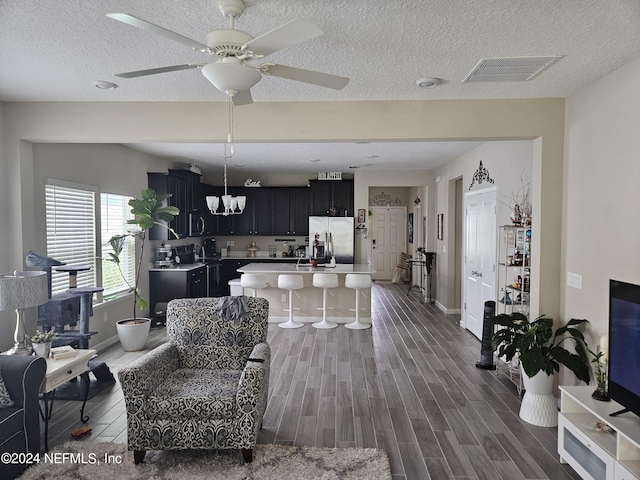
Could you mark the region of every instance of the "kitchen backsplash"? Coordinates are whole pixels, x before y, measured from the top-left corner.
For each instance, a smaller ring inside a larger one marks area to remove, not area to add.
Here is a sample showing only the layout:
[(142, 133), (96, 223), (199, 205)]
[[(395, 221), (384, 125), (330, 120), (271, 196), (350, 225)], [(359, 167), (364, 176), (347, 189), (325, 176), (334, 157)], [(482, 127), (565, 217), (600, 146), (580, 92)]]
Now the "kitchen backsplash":
[[(230, 236), (213, 236), (216, 240), (216, 248), (219, 254), (225, 247), (229, 254), (235, 256), (249, 254), (248, 248), (253, 241), (257, 249), (256, 253), (256, 257), (265, 257), (269, 256), (270, 246), (275, 246), (276, 254), (279, 258), (285, 252), (289, 250), (289, 245), (295, 251), (298, 246), (308, 246), (308, 237), (304, 236)], [(174, 239), (166, 242), (173, 246), (193, 244), (197, 247), (203, 244), (205, 237), (191, 237), (183, 239)], [(162, 241), (151, 241), (151, 250), (161, 245)], [(231, 241), (233, 245), (226, 245)], [(195, 250), (199, 252), (200, 248)]]

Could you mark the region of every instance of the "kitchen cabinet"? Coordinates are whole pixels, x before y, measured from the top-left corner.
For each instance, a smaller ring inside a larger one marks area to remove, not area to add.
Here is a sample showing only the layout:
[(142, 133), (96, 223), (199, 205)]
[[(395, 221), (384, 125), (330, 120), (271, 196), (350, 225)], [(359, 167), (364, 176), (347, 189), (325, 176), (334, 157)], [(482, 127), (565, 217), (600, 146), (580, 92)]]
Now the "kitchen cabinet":
[[(169, 227), (173, 229), (180, 238), (188, 236), (188, 225), (187, 227), (188, 216), (186, 213), (186, 181), (181, 178), (163, 173), (148, 173), (148, 187), (152, 189), (158, 194), (170, 194), (171, 196), (166, 201), (167, 205), (175, 206), (180, 210), (180, 214), (170, 223)], [(156, 225), (149, 230), (149, 240), (167, 240), (172, 236), (167, 228)]]
[[(167, 201), (168, 205), (177, 207), (180, 211), (179, 215), (175, 217), (170, 226), (180, 237), (199, 236), (204, 234), (204, 222), (202, 206), (202, 194), (200, 184), (200, 176), (188, 170), (169, 170), (169, 173), (148, 173), (148, 187), (160, 194), (170, 194), (171, 196)], [(165, 227), (155, 226), (149, 230), (149, 240), (167, 240), (173, 237)]]
[(291, 187), (271, 188), (272, 204), (272, 235), (308, 235), (309, 199), (309, 187)]
[(150, 307), (155, 309), (155, 305), (160, 302), (168, 302), (173, 299), (178, 298), (198, 298), (207, 296), (207, 277), (206, 266), (201, 264), (196, 264), (191, 267), (187, 266), (177, 268), (155, 269), (149, 270)]
[(234, 195), (245, 195), (247, 198), (246, 206), (243, 214), (233, 216), (235, 223), (233, 229), (233, 233), (239, 235), (271, 235), (272, 231), (271, 226), (272, 211), (271, 206), (271, 189), (252, 187), (234, 188)]
[(334, 206), (337, 210), (337, 215), (342, 216), (344, 211), (346, 211), (346, 216), (354, 216), (354, 205), (353, 180), (311, 180), (309, 193), (310, 197), (310, 216), (324, 216), (329, 215), (329, 210)]

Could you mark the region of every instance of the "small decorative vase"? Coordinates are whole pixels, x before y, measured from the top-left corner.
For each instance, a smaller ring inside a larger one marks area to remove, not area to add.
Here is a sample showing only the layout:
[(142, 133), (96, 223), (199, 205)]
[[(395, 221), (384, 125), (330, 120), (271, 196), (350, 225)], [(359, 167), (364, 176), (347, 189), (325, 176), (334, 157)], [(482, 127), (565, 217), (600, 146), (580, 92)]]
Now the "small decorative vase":
[(52, 342), (48, 342), (46, 343), (33, 343), (32, 346), (36, 356), (45, 358), (45, 359), (49, 357), (52, 344)]
[(318, 266), (318, 262), (317, 259), (311, 259), (311, 265), (314, 269), (315, 268)]

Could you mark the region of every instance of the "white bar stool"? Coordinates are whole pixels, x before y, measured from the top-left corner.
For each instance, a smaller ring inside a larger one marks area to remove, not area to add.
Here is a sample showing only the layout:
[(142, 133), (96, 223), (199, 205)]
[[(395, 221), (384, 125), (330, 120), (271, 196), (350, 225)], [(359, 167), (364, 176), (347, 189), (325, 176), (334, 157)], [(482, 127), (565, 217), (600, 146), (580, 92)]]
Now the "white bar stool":
[(278, 326), (282, 328), (288, 328), (290, 329), (303, 327), (303, 324), (293, 320), (293, 305), (292, 298), (294, 291), (303, 288), (304, 284), (302, 275), (289, 275), (283, 274), (278, 276), (278, 287), (289, 291), (288, 295), (289, 297), (289, 308), (284, 310), (289, 312), (289, 321), (278, 323)]
[(266, 281), (266, 276), (261, 274), (250, 274), (244, 273), (240, 279), (240, 283), (243, 288), (248, 288), (253, 289), (253, 297), (257, 297), (257, 293), (259, 289), (266, 288), (268, 285)]
[(313, 286), (319, 288), (323, 288), (323, 303), (322, 307), (318, 307), (318, 309), (323, 311), (323, 318), (321, 322), (313, 323), (313, 327), (321, 329), (330, 329), (335, 328), (339, 325), (336, 323), (327, 321), (327, 310), (332, 307), (327, 307), (327, 293), (330, 288), (336, 288), (339, 284), (338, 275), (334, 273), (327, 273), (319, 274), (317, 273), (313, 275)]
[(370, 288), (372, 284), (371, 276), (367, 274), (347, 274), (345, 277), (345, 287), (348, 288), (355, 289), (355, 309), (348, 309), (355, 312), (356, 321), (345, 324), (345, 327), (351, 329), (366, 329), (371, 327), (371, 324), (360, 322), (360, 295), (363, 294), (362, 289)]

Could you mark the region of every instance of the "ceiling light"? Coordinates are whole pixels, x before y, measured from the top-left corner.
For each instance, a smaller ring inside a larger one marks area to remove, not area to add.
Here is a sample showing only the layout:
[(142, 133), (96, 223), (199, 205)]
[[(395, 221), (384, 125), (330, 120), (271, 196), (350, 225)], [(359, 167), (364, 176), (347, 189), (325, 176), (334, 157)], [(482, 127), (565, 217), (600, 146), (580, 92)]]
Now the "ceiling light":
[(309, 161), (309, 162), (314, 163), (320, 162), (322, 160), (318, 159), (312, 159), (310, 160)]
[(418, 87), (425, 88), (431, 88), (436, 86), (440, 84), (441, 80), (437, 78), (430, 77), (427, 77), (416, 80), (415, 83)]
[(114, 83), (106, 81), (99, 80), (94, 82), (94, 86), (100, 89), (109, 90), (118, 88), (118, 85)]
[(364, 157), (370, 159), (378, 158), (378, 155), (372, 154), (374, 155), (368, 155)]

